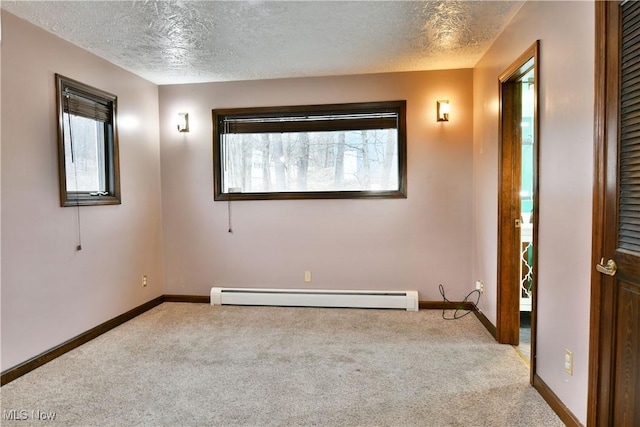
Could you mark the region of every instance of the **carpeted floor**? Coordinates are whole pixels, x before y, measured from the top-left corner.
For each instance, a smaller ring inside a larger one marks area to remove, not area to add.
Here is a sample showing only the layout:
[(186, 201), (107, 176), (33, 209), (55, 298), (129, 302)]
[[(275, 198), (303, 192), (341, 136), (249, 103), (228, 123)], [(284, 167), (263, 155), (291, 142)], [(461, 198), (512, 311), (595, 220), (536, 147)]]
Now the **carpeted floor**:
[[(456, 321), (442, 320), (440, 311), (410, 311), (261, 307), (214, 307), (204, 304), (165, 303), (1, 388), (3, 426), (139, 426), (527, 426), (563, 426), (558, 418), (528, 382), (528, 368), (511, 345), (498, 345), (472, 314)], [(40, 413), (56, 414), (53, 422), (33, 418)], [(12, 414), (27, 415), (24, 421), (8, 421)]]

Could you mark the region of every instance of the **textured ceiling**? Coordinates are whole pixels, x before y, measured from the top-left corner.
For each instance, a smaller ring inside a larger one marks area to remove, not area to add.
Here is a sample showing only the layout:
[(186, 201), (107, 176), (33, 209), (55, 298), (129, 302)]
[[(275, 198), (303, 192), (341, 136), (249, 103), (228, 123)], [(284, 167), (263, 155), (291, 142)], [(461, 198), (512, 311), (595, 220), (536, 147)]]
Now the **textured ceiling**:
[(186, 83), (386, 72), (464, 68), (472, 68), (522, 5), (521, 1), (212, 1), (3, 1), (2, 8), (156, 84)]

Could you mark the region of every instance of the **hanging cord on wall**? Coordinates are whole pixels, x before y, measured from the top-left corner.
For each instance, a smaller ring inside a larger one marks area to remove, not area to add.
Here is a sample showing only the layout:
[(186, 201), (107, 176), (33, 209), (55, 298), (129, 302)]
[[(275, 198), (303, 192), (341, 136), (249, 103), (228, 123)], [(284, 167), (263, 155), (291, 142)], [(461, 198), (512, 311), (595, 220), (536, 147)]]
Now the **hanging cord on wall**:
[[(461, 303), (454, 303), (450, 301), (446, 298), (444, 288), (442, 284), (439, 284), (439, 290), (442, 297), (445, 303), (458, 304), (452, 316), (446, 316), (445, 313), (447, 309), (443, 309), (442, 318), (446, 320), (456, 320), (463, 317), (467, 315), (476, 309), (481, 295), (479, 290), (475, 289), (468, 294)], [(469, 301), (469, 299), (473, 293), (477, 293), (477, 297), (475, 302)], [(462, 308), (469, 302), (473, 305), (473, 309), (470, 310)], [(462, 312), (462, 314), (458, 314)]]
[[(71, 115), (69, 105), (69, 95), (68, 93), (65, 95), (68, 120), (69, 140), (71, 152), (71, 160), (73, 164), (74, 173), (76, 189), (76, 202), (77, 224), (77, 231), (78, 243), (76, 249), (81, 252), (82, 249), (81, 224), (80, 206), (78, 196), (78, 181), (77, 166), (75, 160), (75, 148), (73, 142), (73, 138), (71, 120)], [(63, 123), (63, 135), (64, 133), (64, 121)]]
[(227, 202), (228, 208), (228, 231), (229, 233), (233, 233), (232, 223), (231, 206), (231, 200), (232, 196), (230, 195), (233, 193), (229, 192), (228, 195), (228, 204)]
[[(227, 152), (228, 150), (227, 143), (228, 145), (228, 140), (227, 136), (229, 133), (229, 122), (226, 120), (224, 120), (223, 125), (222, 146), (224, 161), (224, 172), (226, 173), (229, 167), (229, 157)], [(232, 220), (232, 209), (231, 205), (232, 199), (232, 192), (229, 188), (227, 193), (228, 197), (227, 202), (228, 226), (228, 233), (233, 233)]]

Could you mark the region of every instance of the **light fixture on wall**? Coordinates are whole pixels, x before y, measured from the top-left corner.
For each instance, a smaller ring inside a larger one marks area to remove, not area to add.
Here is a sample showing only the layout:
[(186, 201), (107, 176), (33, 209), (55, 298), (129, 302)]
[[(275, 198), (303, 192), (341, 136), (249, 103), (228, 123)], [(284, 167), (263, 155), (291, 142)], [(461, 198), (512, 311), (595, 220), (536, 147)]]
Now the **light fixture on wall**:
[(438, 100), (437, 103), (437, 121), (440, 122), (449, 122), (450, 105), (448, 100)]
[(177, 128), (179, 132), (189, 132), (189, 120), (188, 113), (178, 113), (178, 115)]

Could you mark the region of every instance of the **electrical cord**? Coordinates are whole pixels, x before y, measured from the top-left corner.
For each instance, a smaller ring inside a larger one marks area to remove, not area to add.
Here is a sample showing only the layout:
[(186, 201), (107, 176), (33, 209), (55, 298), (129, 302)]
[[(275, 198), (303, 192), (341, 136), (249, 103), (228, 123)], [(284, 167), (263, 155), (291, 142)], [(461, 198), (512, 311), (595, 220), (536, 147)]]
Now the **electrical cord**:
[[(461, 303), (459, 303), (454, 312), (452, 316), (446, 317), (445, 313), (447, 309), (443, 309), (442, 318), (446, 320), (456, 320), (461, 318), (467, 315), (476, 309), (481, 295), (479, 290), (475, 289), (465, 296)], [(469, 300), (469, 298), (475, 293), (477, 294), (477, 298), (475, 302), (471, 301), (472, 306), (473, 304), (473, 309), (467, 310), (462, 308)], [(442, 297), (445, 303), (456, 304), (450, 301), (446, 298), (444, 288), (442, 284), (439, 284), (439, 290)], [(464, 311), (463, 315), (458, 313)]]
[(232, 194), (229, 190), (228, 195), (228, 201), (227, 205), (228, 209), (228, 233), (233, 233), (232, 222), (232, 218), (231, 201), (232, 197), (231, 194)]

